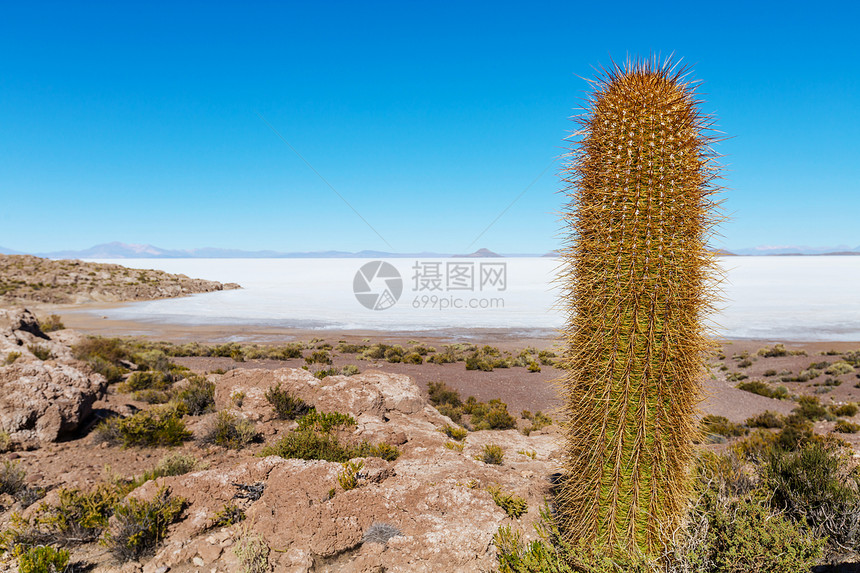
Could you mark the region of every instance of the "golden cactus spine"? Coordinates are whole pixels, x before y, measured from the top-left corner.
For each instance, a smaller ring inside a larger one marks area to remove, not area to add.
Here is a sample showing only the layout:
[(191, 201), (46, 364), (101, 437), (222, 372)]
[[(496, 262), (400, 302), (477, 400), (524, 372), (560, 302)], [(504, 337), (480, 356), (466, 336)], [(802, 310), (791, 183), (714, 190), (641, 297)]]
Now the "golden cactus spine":
[(716, 266), (706, 245), (717, 218), (714, 196), (717, 168), (710, 138), (711, 119), (700, 112), (694, 88), (670, 63), (636, 62), (604, 71), (594, 84), (563, 173), (569, 202), (562, 217), (570, 237), (562, 253), (566, 263), (561, 278), (568, 321), (563, 334), (567, 351), (565, 376), (561, 384), (568, 418), (565, 475), (557, 501), (560, 523), (568, 538), (612, 551), (657, 553), (680, 523), (688, 502), (689, 473), (697, 427), (695, 411), (699, 398), (704, 353), (709, 346), (704, 320), (715, 298)]

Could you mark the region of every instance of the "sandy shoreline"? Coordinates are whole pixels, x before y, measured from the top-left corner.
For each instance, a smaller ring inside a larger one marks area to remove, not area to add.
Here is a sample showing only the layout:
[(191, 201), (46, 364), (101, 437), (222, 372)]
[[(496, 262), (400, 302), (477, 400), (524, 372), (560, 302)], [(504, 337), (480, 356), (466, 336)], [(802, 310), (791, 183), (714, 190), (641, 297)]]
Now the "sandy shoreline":
[[(466, 342), (476, 344), (491, 344), (505, 350), (533, 346), (539, 349), (550, 349), (556, 342), (556, 333), (548, 330), (523, 331), (519, 329), (473, 329), (455, 328), (439, 330), (393, 331), (374, 330), (302, 329), (254, 324), (188, 325), (146, 321), (112, 320), (97, 311), (120, 307), (128, 303), (101, 303), (84, 305), (27, 305), (31, 310), (40, 315), (55, 313), (61, 316), (66, 326), (87, 334), (105, 336), (140, 336), (152, 339), (179, 342), (221, 343), (232, 342), (271, 344), (318, 338), (339, 341), (356, 342), (368, 339), (402, 344), (410, 340), (418, 340), (443, 344)], [(716, 338), (719, 345), (763, 346), (781, 343), (815, 354), (830, 351), (844, 352), (860, 349), (860, 341), (806, 341), (752, 338)]]

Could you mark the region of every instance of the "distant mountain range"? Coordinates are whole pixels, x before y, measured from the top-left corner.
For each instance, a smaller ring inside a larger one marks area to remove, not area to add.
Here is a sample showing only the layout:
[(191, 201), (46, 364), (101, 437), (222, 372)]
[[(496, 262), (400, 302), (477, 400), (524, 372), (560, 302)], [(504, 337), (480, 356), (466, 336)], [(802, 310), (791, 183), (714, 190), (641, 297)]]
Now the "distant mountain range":
[[(206, 248), (179, 250), (163, 249), (152, 245), (130, 244), (112, 242), (93, 246), (83, 250), (68, 250), (38, 253), (17, 251), (0, 247), (0, 254), (29, 254), (52, 259), (111, 259), (154, 258), (372, 258), (438, 258), (457, 257), (482, 258), (508, 256), (529, 257), (550, 257), (559, 256), (557, 251), (541, 254), (505, 253), (501, 254), (482, 248), (470, 254), (458, 254), (429, 252), (409, 253), (394, 253), (371, 250), (352, 252), (343, 251), (285, 252), (270, 250), (248, 251), (236, 249)], [(810, 255), (860, 255), (860, 246), (852, 248), (844, 245), (833, 247), (783, 246), (762, 246), (750, 248), (734, 249), (730, 252), (720, 248), (715, 252), (721, 256), (743, 255), (766, 256)]]

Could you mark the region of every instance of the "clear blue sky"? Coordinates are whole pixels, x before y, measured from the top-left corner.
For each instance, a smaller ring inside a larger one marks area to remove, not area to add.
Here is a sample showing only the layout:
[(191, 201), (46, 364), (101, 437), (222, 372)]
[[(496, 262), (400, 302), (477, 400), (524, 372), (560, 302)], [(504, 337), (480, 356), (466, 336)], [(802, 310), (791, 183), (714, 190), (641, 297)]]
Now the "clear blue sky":
[[(460, 252), (484, 246), (502, 252), (545, 252), (558, 246), (556, 212), (562, 204), (555, 164), (472, 246), (474, 238), (562, 152), (571, 116), (595, 67), (633, 55), (674, 53), (693, 65), (707, 101), (704, 111), (717, 113), (720, 128), (733, 138), (718, 147), (726, 157), (725, 206), (733, 220), (722, 228), (722, 246), (860, 244), (860, 45), (855, 35), (860, 12), (855, 2), (609, 2), (316, 2), (228, 3), (38, 2), (0, 2), (0, 246), (25, 251), (76, 249), (114, 240), (178, 248), (205, 246), (303, 251), (328, 249)], [(259, 112), (339, 191), (391, 245), (386, 245), (257, 117)]]

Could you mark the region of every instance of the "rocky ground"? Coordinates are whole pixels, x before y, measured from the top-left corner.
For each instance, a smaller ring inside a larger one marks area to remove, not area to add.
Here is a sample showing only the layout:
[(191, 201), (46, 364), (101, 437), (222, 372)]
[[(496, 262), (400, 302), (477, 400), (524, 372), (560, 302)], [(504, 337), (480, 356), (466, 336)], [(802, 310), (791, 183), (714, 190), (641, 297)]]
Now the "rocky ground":
[[(219, 415), (215, 412), (182, 418), (194, 437), (175, 447), (124, 447), (99, 441), (93, 422), (113, 415), (128, 416), (151, 405), (134, 400), (74, 356), (70, 348), (84, 337), (71, 329), (44, 334), (32, 313), (0, 310), (0, 424), (13, 444), (1, 459), (25, 470), (27, 487), (48, 493), (41, 501), (0, 494), (0, 530), (8, 526), (14, 512), (33, 517), (42, 503), (56, 503), (63, 487), (89, 491), (101, 484), (134, 479), (153, 469), (167, 454), (182, 453), (199, 461), (195, 471), (148, 481), (128, 494), (128, 499), (153, 500), (162, 488), (185, 501), (181, 516), (156, 548), (139, 559), (123, 563), (98, 542), (70, 545), (71, 555), (79, 570), (146, 572), (237, 571), (251, 540), (267, 550), (265, 571), (490, 571), (496, 569), (493, 536), (501, 525), (514, 524), (530, 535), (562, 461), (558, 426), (551, 425), (524, 436), (520, 409), (552, 411), (557, 403), (550, 383), (562, 373), (546, 363), (538, 373), (519, 367), (467, 371), (463, 362), (408, 364), (358, 359), (356, 354), (331, 350), (334, 368), (357, 365), (360, 374), (317, 378), (312, 372), (324, 367), (299, 358), (287, 360), (192, 357), (172, 358), (215, 384), (215, 409), (252, 422), (261, 439), (241, 449), (230, 449), (202, 441)], [(860, 396), (852, 346), (788, 345), (748, 341), (727, 343), (711, 358), (703, 414), (720, 415), (738, 423), (767, 410), (788, 415), (801, 395), (817, 396), (827, 406), (856, 402)], [(277, 418), (264, 393), (277, 385), (322, 411), (347, 413), (357, 420), (344, 439), (396, 445), (401, 455), (392, 461), (366, 456), (350, 490), (339, 481), (346, 470), (342, 463), (261, 455), (264, 448), (291, 434), (298, 423)], [(503, 399), (517, 419), (518, 429), (473, 431), (460, 443), (441, 432), (451, 422), (427, 401), (427, 385), (442, 380), (465, 396)], [(526, 513), (513, 518), (499, 502), (499, 493), (524, 500)], [(216, 521), (231, 505), (245, 514), (245, 520), (227, 526)], [(783, 399), (767, 397), (735, 386), (760, 380), (758, 391), (784, 393)], [(503, 451), (502, 464), (487, 463), (482, 453), (492, 444)], [(837, 421), (816, 421), (815, 433), (830, 434)], [(306, 350), (338, 344), (336, 338), (305, 343)], [(859, 434), (838, 434), (857, 451)], [(14, 561), (7, 556), (0, 571), (15, 571)], [(722, 437), (706, 448), (725, 448)], [(860, 414), (843, 418), (857, 423)], [(118, 525), (113, 517), (108, 532)]]
[(25, 305), (29, 303), (74, 304), (92, 302), (109, 302), (150, 300), (223, 290), (241, 288), (233, 283), (226, 284), (153, 270), (130, 269), (119, 265), (84, 262), (77, 260), (54, 260), (25, 255), (0, 255), (0, 306)]

